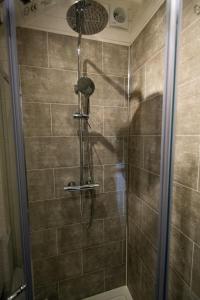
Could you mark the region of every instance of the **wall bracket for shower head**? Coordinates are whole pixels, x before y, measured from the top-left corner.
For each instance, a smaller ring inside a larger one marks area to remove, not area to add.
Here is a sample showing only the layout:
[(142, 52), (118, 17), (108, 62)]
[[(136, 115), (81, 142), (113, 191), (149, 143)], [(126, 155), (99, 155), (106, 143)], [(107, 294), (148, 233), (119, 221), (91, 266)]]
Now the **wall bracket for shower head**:
[(88, 120), (89, 119), (89, 115), (88, 114), (82, 113), (76, 112), (78, 113), (74, 113), (73, 115), (74, 119), (83, 119)]

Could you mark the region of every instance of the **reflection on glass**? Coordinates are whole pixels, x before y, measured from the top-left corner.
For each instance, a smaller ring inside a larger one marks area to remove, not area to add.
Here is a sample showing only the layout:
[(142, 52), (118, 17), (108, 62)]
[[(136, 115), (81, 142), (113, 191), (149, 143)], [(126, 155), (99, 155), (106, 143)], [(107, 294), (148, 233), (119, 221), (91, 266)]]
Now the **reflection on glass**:
[(5, 26), (3, 23), (0, 27), (0, 50), (1, 54), (0, 61), (0, 298), (5, 299), (23, 283), (23, 276), (20, 229), (19, 202), (16, 175), (16, 163), (12, 116), (12, 110), (9, 77), (8, 65), (7, 46), (5, 30)]

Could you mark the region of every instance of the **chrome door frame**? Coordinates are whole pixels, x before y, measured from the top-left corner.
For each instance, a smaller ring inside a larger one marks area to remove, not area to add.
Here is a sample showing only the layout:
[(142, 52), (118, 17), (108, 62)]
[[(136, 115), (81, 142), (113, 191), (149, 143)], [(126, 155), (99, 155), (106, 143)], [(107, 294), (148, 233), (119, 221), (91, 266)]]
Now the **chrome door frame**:
[(15, 15), (15, 11), (14, 0), (4, 0), (4, 6), (5, 22), (7, 34), (9, 57), (10, 81), (11, 90), (12, 98), (13, 122), (14, 134), (16, 157), (17, 177), (17, 181), (19, 194), (20, 208), (20, 219), (22, 243), (23, 267), (25, 277), (26, 293), (26, 300), (33, 300), (32, 281), (31, 260), (30, 237), (29, 230), (28, 207), (27, 182), (26, 175), (25, 157), (24, 144), (22, 122), (22, 116), (20, 98), (19, 75), (17, 52), (16, 26)]
[(162, 129), (161, 157), (160, 178), (160, 211), (159, 234), (158, 267), (156, 289), (156, 300), (167, 300), (168, 296), (168, 284), (169, 262), (169, 251), (170, 237), (171, 219), (172, 195), (173, 188), (174, 158), (175, 130), (175, 119), (177, 83), (177, 63), (179, 54), (179, 50), (181, 30), (182, 4), (182, 0), (167, 0), (166, 20), (167, 24), (166, 42), (165, 63), (164, 93), (163, 98)]

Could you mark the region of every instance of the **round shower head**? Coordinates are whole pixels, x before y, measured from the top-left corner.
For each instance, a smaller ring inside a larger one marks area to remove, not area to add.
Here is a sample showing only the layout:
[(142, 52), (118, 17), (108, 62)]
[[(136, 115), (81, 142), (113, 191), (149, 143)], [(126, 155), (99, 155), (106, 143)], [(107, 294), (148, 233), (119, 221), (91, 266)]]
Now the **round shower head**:
[(80, 33), (84, 35), (90, 35), (98, 33), (102, 31), (106, 26), (108, 22), (108, 15), (107, 11), (104, 6), (103, 6), (99, 3), (93, 0), (79, 0), (79, 1), (75, 3), (68, 9), (66, 17), (67, 21), (69, 25), (75, 32)]
[(94, 83), (90, 78), (86, 77), (82, 77), (78, 80), (77, 87), (77, 91), (81, 93), (87, 97), (89, 97), (94, 93), (95, 87)]

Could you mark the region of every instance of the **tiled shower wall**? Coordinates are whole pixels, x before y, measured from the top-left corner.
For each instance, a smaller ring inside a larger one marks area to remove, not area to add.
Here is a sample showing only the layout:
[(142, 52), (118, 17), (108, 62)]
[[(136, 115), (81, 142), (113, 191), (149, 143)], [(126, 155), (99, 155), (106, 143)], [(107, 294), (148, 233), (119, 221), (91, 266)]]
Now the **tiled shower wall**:
[(130, 53), (131, 58), (130, 75), (130, 104), (129, 157), (129, 182), (128, 207), (128, 287), (135, 300), (150, 299), (155, 299), (154, 282), (155, 284), (158, 234), (157, 228), (159, 205), (159, 196), (160, 184), (159, 179), (162, 114), (163, 82), (164, 39), (165, 21), (165, 7), (162, 7), (154, 16), (137, 38), (132, 45)]
[[(132, 93), (130, 101), (131, 113), (131, 119), (129, 152), (130, 172), (128, 211), (128, 225), (129, 229), (128, 248), (128, 285), (135, 299), (155, 299), (154, 289), (156, 261), (157, 257), (159, 192), (160, 142), (161, 126), (161, 114), (163, 87), (164, 32), (165, 28), (164, 13), (164, 7), (162, 7), (145, 28), (131, 47), (132, 71)], [(199, 237), (200, 219), (199, 169), (200, 163), (199, 148), (200, 144), (199, 137), (200, 133), (199, 110), (200, 62), (198, 56), (200, 49), (200, 17), (194, 13), (195, 1), (185, 0), (183, 4), (183, 26), (181, 38), (180, 60), (178, 70), (179, 75), (178, 82), (178, 93), (176, 139), (175, 160), (174, 164), (175, 172), (173, 195), (172, 226), (171, 235), (170, 266), (169, 299), (178, 300), (200, 299), (200, 241)]]
[(77, 80), (77, 38), (34, 30), (18, 28), (18, 49), (20, 68), (24, 129), (28, 180), (29, 210), (31, 233), (33, 276), (35, 292), (35, 299), (40, 300), (47, 299), (81, 299), (125, 284), (125, 216), (126, 212), (125, 201), (125, 189), (126, 185), (125, 168), (127, 161), (126, 151), (128, 124), (127, 125), (128, 107), (126, 94), (128, 62), (128, 47), (116, 45), (83, 39), (82, 46), (82, 70), (93, 79), (96, 87), (94, 94), (91, 98), (90, 143), (92, 145), (94, 173), (96, 181), (100, 186), (93, 204), (93, 219), (92, 226), (87, 230), (87, 226), (90, 214), (91, 199), (84, 195), (81, 201), (79, 194), (67, 193), (62, 189), (71, 181), (75, 181), (78, 185), (79, 175), (79, 144), (77, 134), (77, 121), (73, 119), (72, 113), (77, 112), (78, 99), (74, 92), (74, 85)]

